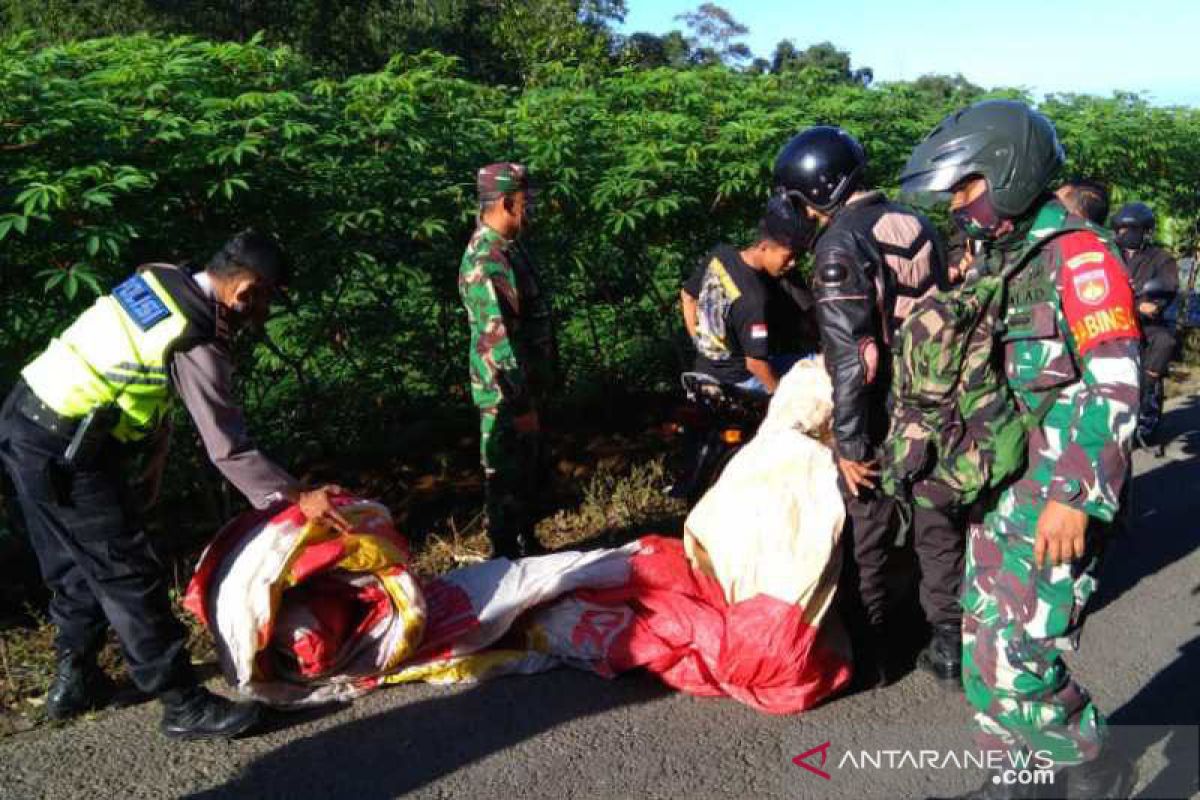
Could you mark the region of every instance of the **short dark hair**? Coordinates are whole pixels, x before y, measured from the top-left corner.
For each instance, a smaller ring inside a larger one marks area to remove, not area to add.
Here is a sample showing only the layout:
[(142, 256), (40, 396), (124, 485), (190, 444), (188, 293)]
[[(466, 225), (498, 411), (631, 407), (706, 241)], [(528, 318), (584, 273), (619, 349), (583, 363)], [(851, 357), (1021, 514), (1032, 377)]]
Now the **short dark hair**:
[(770, 199), (757, 227), (758, 242), (766, 242), (789, 248), (796, 252), (803, 250), (811, 232), (810, 221), (803, 209), (797, 207), (788, 197), (774, 194)]
[(759, 221), (757, 228), (757, 237), (756, 241), (759, 243), (768, 243), (790, 248), (794, 246), (792, 238), (789, 234), (774, 227), (768, 219), (764, 218)]
[(248, 228), (234, 236), (211, 258), (206, 266), (206, 271), (219, 278), (229, 278), (244, 274), (258, 275), (277, 286), (285, 286), (288, 281), (290, 266), (286, 255), (279, 243), (273, 237)]
[(1081, 177), (1069, 180), (1063, 185), (1072, 193), (1080, 214), (1092, 223), (1103, 226), (1108, 218), (1110, 206), (1110, 197), (1108, 185), (1094, 178)]

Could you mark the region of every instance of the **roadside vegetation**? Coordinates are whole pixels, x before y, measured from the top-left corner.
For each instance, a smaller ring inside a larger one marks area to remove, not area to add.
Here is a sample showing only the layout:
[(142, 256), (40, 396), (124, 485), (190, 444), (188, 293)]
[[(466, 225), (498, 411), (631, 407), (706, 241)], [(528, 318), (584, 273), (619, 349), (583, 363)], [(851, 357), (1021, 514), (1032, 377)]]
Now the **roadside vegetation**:
[[(307, 479), (328, 479), (387, 502), (414, 543), (417, 570), (433, 573), (483, 555), (475, 418), (467, 393), (466, 326), (456, 287), (457, 268), (474, 220), (474, 175), (481, 164), (508, 159), (527, 162), (541, 189), (530, 243), (553, 298), (563, 362), (554, 415), (556, 483), (539, 535), (551, 546), (610, 542), (677, 519), (682, 510), (661, 498), (663, 442), (651, 434), (690, 355), (675, 310), (679, 280), (711, 245), (748, 236), (765, 199), (773, 156), (790, 135), (811, 123), (840, 123), (867, 144), (871, 181), (889, 191), (912, 145), (947, 113), (987, 96), (1028, 98), (1019, 88), (981, 88), (955, 75), (884, 84), (834, 45), (782, 43), (757, 59), (740, 41), (747, 31), (723, 8), (706, 2), (666, 34), (615, 32), (627, 4), (618, 0), (371, 0), (357, 15), (328, 0), (234, 0), (197, 4), (120, 0), (0, 0), (0, 390), (69, 321), (140, 262), (202, 263), (230, 234), (249, 225), (279, 235), (297, 264), (290, 305), (270, 323), (267, 338), (239, 342), (240, 385), (253, 431), (267, 450)], [(1178, 250), (1193, 249), (1200, 206), (1200, 109), (1158, 107), (1135, 93), (1110, 96), (1061, 95), (1040, 102), (1065, 141), (1068, 174), (1098, 176), (1112, 184), (1115, 203), (1145, 200), (1160, 217), (1160, 238)], [(202, 544), (241, 507), (210, 467), (181, 413), (174, 454), (152, 526), (183, 584)], [(3, 608), (13, 593), (0, 588), (0, 617), (24, 619), (24, 627), (0, 629), (0, 707), (24, 717), (50, 678), (49, 634), (35, 590), (20, 599), (33, 614)], [(15, 537), (0, 523), (0, 580), (13, 587)]]

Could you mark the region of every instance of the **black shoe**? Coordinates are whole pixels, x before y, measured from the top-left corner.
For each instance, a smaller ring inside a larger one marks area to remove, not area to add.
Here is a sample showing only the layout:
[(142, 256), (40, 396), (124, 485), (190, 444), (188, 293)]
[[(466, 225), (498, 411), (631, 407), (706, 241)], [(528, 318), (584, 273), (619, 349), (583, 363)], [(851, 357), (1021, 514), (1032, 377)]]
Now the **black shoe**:
[(1137, 778), (1137, 764), (1127, 757), (1114, 751), (1110, 746), (1106, 746), (1095, 759), (1081, 764), (1063, 768), (1055, 776), (1055, 793), (1048, 796), (1094, 800), (1123, 800), (1130, 797)]
[(86, 656), (76, 653), (69, 653), (59, 657), (55, 678), (47, 694), (45, 708), (49, 717), (54, 720), (66, 720), (88, 711), (100, 709), (107, 705), (116, 693), (116, 687), (112, 680), (100, 669), (93, 656)]
[(519, 534), (514, 536), (492, 538), (493, 558), (501, 557), (513, 560), (541, 555), (547, 552), (541, 544), (533, 534)]
[(544, 555), (548, 552), (533, 533), (519, 536), (517, 540), (517, 544), (521, 559), (522, 558)]
[(214, 694), (201, 686), (188, 689), (167, 691), (161, 697), (164, 708), (160, 729), (163, 734), (171, 738), (187, 740), (233, 738), (247, 731), (259, 720), (260, 706), (256, 703), (237, 703)]
[(854, 691), (865, 691), (888, 686), (895, 680), (895, 670), (891, 662), (884, 625), (872, 625), (859, 637), (852, 642), (853, 658), (853, 674), (849, 690)]
[(958, 689), (962, 690), (962, 643), (960, 625), (934, 625), (930, 643), (917, 657), (917, 666), (923, 670), (930, 673), (940, 680), (954, 683)]
[(958, 795), (953, 798), (927, 798), (927, 800), (1040, 800), (1046, 797), (1053, 796), (1045, 793), (1045, 787), (1038, 785), (1032, 785), (1006, 784), (1002, 781), (1000, 772), (991, 772), (979, 788), (962, 795)]

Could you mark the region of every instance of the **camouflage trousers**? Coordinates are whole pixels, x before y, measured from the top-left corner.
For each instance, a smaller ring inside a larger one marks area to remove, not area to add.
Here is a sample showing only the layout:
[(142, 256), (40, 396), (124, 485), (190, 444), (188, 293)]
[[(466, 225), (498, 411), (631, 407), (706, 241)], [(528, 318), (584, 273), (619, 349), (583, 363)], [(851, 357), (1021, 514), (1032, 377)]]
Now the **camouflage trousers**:
[(1106, 721), (1086, 690), (1072, 678), (1061, 654), (1076, 649), (1088, 602), (1097, 585), (1095, 576), (1106, 536), (1097, 522), (1088, 527), (1086, 556), (1072, 564), (1035, 566), (1034, 547), (1037, 519), (1046, 502), (1028, 478), (1008, 488), (982, 523), (970, 527), (963, 598), (963, 680), (968, 699), (975, 708), (979, 742), (985, 750), (1046, 750), (1059, 765), (1077, 764), (1094, 758), (1106, 735)]
[(494, 547), (503, 552), (521, 534), (531, 535), (534, 522), (535, 505), (540, 477), (540, 436), (536, 434), (522, 434), (515, 429), (512, 414), (502, 406), (497, 408), (481, 409), (481, 461), (485, 476), (485, 501), (488, 533)]

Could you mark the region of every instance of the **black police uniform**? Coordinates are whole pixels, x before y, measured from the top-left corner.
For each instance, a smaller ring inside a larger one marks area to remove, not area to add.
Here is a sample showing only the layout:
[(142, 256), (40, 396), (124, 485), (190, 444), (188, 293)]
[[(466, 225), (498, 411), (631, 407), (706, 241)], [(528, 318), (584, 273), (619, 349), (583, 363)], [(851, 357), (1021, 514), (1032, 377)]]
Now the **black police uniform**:
[[(163, 565), (145, 534), (139, 500), (129, 480), (141, 446), (123, 444), (109, 436), (89, 463), (66, 467), (63, 456), (72, 438), (74, 423), (56, 416), (21, 380), (0, 408), (0, 463), (11, 478), (19, 509), (46, 584), (52, 593), (49, 611), (57, 630), (56, 647), (60, 657), (94, 658), (109, 624), (118, 636), (133, 683), (144, 692), (172, 696), (197, 685), (186, 649), (186, 630), (172, 613)], [(170, 265), (149, 265), (190, 322), (187, 334), (174, 344), (169, 363), (171, 385), (189, 410), (214, 465), (258, 508), (267, 508), (299, 484), (253, 445), (231, 390), (232, 361), (225, 322), (205, 273), (191, 276)]]

